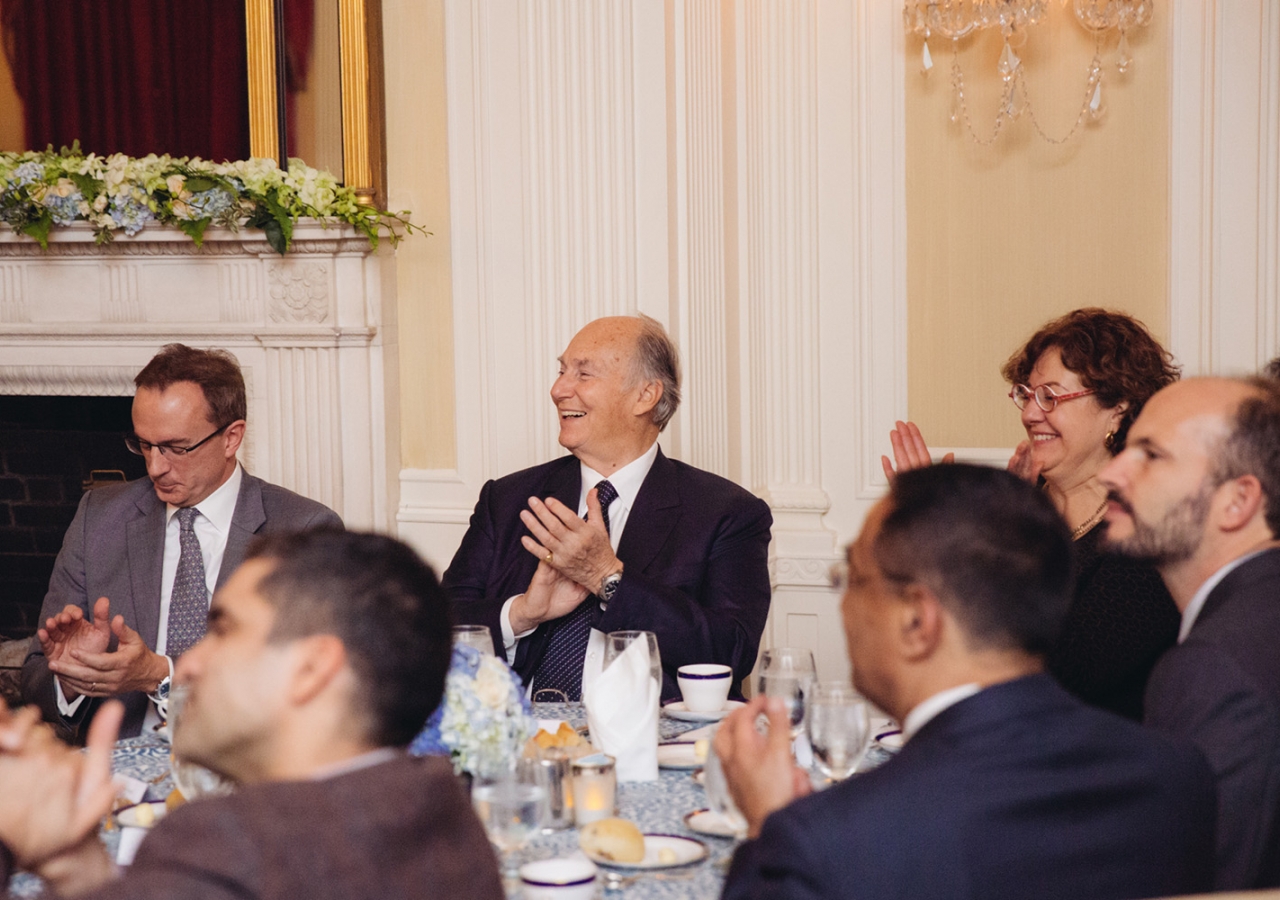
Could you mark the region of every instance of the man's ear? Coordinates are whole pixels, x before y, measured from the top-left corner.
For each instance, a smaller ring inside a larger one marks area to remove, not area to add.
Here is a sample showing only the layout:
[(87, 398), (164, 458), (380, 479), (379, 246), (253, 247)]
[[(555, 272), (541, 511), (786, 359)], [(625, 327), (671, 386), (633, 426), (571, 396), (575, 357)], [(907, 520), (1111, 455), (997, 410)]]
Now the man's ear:
[(912, 582), (903, 589), (899, 611), (898, 629), (899, 643), (905, 658), (914, 661), (926, 659), (933, 654), (941, 640), (943, 619), (941, 605), (933, 591), (927, 586), (919, 582)]
[(290, 674), (289, 699), (296, 705), (302, 705), (310, 701), (326, 689), (347, 666), (345, 646), (337, 636), (329, 634), (317, 634), (298, 639), (294, 643), (295, 660)]
[(652, 380), (640, 385), (633, 409), (633, 416), (645, 416), (656, 406), (663, 394), (663, 387), (661, 382), (657, 380)]
[(226, 458), (229, 459), (236, 454), (243, 440), (245, 432), (246, 424), (242, 418), (230, 424), (227, 428), (224, 433), (226, 440)]
[(1246, 526), (1258, 515), (1265, 513), (1265, 497), (1260, 483), (1256, 476), (1250, 474), (1229, 480), (1219, 487), (1218, 494), (1214, 499), (1215, 506), (1221, 504), (1217, 519), (1220, 528), (1226, 531), (1236, 531)]

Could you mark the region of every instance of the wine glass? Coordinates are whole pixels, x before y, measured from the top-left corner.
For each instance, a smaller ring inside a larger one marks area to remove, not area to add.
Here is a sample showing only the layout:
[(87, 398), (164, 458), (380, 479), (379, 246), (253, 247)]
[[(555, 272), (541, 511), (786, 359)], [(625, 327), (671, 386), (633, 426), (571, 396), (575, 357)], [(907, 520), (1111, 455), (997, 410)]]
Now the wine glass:
[(870, 731), (868, 703), (852, 686), (845, 682), (831, 681), (814, 684), (810, 695), (807, 713), (807, 732), (814, 756), (820, 770), (831, 781), (840, 782), (853, 774), (862, 758)]
[(804, 648), (771, 648), (763, 652), (758, 683), (759, 694), (782, 699), (786, 705), (790, 721), (790, 735), (793, 741), (803, 730), (805, 714), (805, 698), (817, 674), (812, 652)]
[(545, 774), (535, 759), (522, 758), (514, 761), (510, 768), (474, 775), (471, 794), (473, 806), (491, 841), (501, 856), (504, 877), (516, 878), (518, 863), (513, 854), (525, 846), (531, 836), (540, 830), (547, 816), (548, 798)]
[(483, 653), (495, 656), (495, 649), (490, 630), (487, 626), (479, 625), (455, 625), (452, 629), (452, 639), (454, 645), (461, 645), (470, 646)]

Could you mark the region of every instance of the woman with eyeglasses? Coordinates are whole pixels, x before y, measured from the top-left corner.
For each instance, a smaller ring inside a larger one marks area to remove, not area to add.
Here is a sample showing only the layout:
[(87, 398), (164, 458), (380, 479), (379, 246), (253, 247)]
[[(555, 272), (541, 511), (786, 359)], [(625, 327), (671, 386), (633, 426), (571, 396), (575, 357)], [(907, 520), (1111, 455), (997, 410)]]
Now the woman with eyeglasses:
[[(1101, 546), (1107, 492), (1097, 476), (1111, 457), (1123, 449), (1128, 430), (1148, 398), (1178, 378), (1179, 369), (1142, 323), (1127, 315), (1096, 308), (1078, 309), (1046, 324), (1002, 366), (1002, 375), (1012, 385), (1009, 395), (1020, 412), (1027, 439), (1019, 444), (1007, 466), (1012, 472), (1039, 484), (1068, 523), (1076, 546), (1079, 580), (1063, 632), (1049, 657), (1047, 666), (1063, 686), (1088, 702), (1140, 721), (1146, 679), (1159, 656), (1175, 642), (1181, 617), (1154, 567), (1106, 552)], [(898, 472), (931, 463), (929, 452), (917, 426), (899, 421), (890, 436)], [(896, 471), (886, 456), (881, 462), (890, 480)]]

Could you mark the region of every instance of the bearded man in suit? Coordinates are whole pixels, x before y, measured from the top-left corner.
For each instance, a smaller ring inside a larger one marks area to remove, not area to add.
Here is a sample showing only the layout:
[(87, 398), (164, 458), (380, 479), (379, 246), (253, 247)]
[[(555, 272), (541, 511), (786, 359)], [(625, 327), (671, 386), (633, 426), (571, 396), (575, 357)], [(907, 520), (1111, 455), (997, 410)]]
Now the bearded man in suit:
[(680, 403), (677, 351), (660, 324), (646, 316), (595, 319), (574, 337), (560, 359), (560, 373), (550, 392), (559, 417), (559, 441), (572, 455), (485, 483), (463, 540), (443, 578), (459, 622), (488, 625), (498, 646), (535, 694), (547, 688), (577, 700), (603, 666), (603, 634), (621, 629), (655, 632), (664, 671), (663, 699), (679, 696), (674, 673), (681, 664), (717, 662), (733, 667), (735, 691), (753, 667), (771, 601), (767, 557), (772, 518), (766, 503), (728, 480), (665, 457), (656, 441)]
[[(1082, 703), (1057, 685), (1044, 670), (1044, 658), (1065, 618), (1073, 590), (1071, 540), (1066, 526), (1044, 494), (1006, 471), (953, 463), (900, 473), (848, 551), (842, 610), (855, 687), (901, 723), (906, 743), (893, 760), (820, 793), (810, 794), (809, 777), (792, 763), (787, 714), (779, 699), (756, 698), (724, 720), (714, 742), (733, 796), (748, 822), (750, 839), (736, 851), (724, 891), (725, 900), (1004, 898), (1134, 898), (1198, 892), (1211, 883), (1213, 847), (1213, 788), (1211, 772), (1194, 748)], [(768, 715), (768, 734), (758, 732), (759, 714)]]
[(117, 696), (125, 703), (124, 736), (134, 735), (160, 719), (149, 697), (164, 698), (171, 680), (174, 660), (203, 636), (210, 595), (239, 564), (254, 535), (319, 526), (341, 526), (340, 518), (325, 506), (247, 474), (235, 456), (245, 436), (247, 407), (244, 380), (236, 359), (226, 352), (167, 344), (136, 377), (129, 448), (146, 459), (148, 479), (86, 491), (64, 539), (42, 608), (42, 623), (21, 672), (23, 701), (36, 704), (67, 740), (78, 740), (102, 699)]
[(1280, 886), (1280, 546), (1280, 385), (1265, 379), (1196, 378), (1182, 381), (1155, 394), (1134, 424), (1125, 450), (1100, 473), (1109, 490), (1107, 546), (1155, 564), (1183, 616), (1178, 641), (1157, 663), (1146, 690), (1145, 722), (1156, 729), (1194, 741), (1214, 769), (1218, 794), (1216, 890), (1243, 890)]
[(112, 801), (110, 755), (122, 706), (111, 700), (92, 723), (87, 755), (57, 742), (29, 709), (12, 716), (0, 709), (0, 884), (15, 865), (39, 874), (61, 895), (140, 900), (181, 897), (335, 900), (430, 896), (500, 900), (503, 894), (495, 857), (446, 757), (410, 758), (403, 751), (441, 700), (451, 653), (449, 606), (432, 572), (410, 548), (390, 537), (324, 529), (259, 538), (246, 560), (212, 598), (207, 635), (177, 661), (176, 682), (187, 690), (173, 752), (239, 783), (235, 793), (179, 806), (151, 830), (122, 877), (108, 858), (96, 826)]

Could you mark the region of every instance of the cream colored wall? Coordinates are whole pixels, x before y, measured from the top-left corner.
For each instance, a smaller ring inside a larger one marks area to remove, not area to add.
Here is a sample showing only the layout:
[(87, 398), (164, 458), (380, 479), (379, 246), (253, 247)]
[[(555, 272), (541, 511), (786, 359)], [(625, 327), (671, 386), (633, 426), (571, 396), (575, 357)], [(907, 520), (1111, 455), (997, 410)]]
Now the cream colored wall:
[(386, 71), (388, 207), (411, 210), (413, 222), (432, 232), (432, 236), (413, 236), (400, 244), (395, 257), (399, 354), (401, 468), (450, 469), (455, 465), (453, 343), (447, 142), (444, 71), (443, 0), (384, 0), (383, 12)]
[[(1009, 447), (1022, 438), (1018, 419), (998, 371), (1003, 361), (1043, 322), (1074, 307), (1098, 305), (1125, 310), (1147, 323), (1162, 341), (1168, 336), (1168, 279), (1169, 13), (1160, 5), (1153, 23), (1130, 37), (1135, 62), (1126, 75), (1116, 71), (1114, 32), (1103, 51), (1105, 118), (1058, 147), (1036, 137), (1025, 115), (1006, 128), (991, 148), (976, 146), (961, 125), (950, 123), (952, 50), (948, 41), (931, 40), (934, 68), (926, 78), (920, 75), (920, 40), (907, 39), (906, 149), (909, 411), (932, 446)], [(1032, 27), (1021, 54), (1035, 111), (1045, 131), (1056, 138), (1068, 131), (1082, 101), (1094, 42), (1067, 11), (1052, 3), (1049, 21)], [(998, 93), (996, 62), (1003, 44), (997, 32), (963, 42), (960, 54), (975, 132), (989, 137)]]

